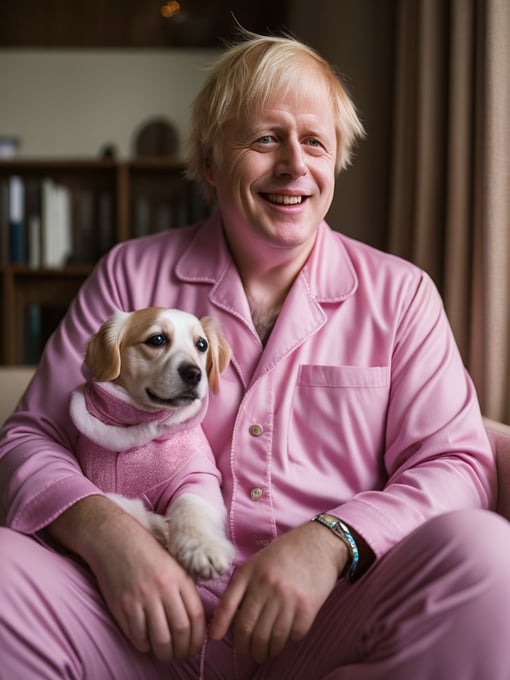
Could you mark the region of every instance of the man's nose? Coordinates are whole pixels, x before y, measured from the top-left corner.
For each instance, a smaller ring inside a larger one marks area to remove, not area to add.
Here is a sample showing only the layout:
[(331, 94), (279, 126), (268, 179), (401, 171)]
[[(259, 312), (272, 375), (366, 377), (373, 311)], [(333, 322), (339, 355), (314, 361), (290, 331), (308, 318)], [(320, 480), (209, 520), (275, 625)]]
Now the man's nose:
[(290, 140), (281, 146), (277, 166), (277, 173), (281, 175), (287, 174), (295, 177), (299, 177), (305, 174), (307, 170), (302, 146), (298, 141)]

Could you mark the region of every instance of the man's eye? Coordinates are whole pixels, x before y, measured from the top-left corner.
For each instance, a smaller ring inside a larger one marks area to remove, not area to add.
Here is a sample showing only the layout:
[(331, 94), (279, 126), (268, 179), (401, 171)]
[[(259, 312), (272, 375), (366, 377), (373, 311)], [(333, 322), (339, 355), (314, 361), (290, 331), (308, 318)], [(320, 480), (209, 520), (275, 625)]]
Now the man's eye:
[(206, 339), (203, 337), (201, 337), (197, 340), (196, 345), (197, 349), (201, 352), (203, 352), (207, 351), (208, 347), (208, 343)]
[(268, 144), (273, 142), (274, 141), (274, 137), (271, 135), (265, 135), (257, 139), (257, 142), (263, 144)]
[(161, 347), (168, 344), (169, 340), (167, 336), (163, 334), (159, 333), (153, 335), (146, 340), (145, 344), (151, 347)]

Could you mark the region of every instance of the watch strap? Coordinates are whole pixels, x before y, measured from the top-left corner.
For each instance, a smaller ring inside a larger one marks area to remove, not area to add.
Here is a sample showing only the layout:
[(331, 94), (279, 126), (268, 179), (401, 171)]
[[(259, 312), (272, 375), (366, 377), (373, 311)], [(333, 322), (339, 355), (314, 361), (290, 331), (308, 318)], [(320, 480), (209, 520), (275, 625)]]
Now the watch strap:
[(349, 582), (353, 580), (359, 561), (359, 550), (356, 541), (345, 523), (337, 517), (328, 513), (321, 513), (312, 518), (313, 520), (325, 526), (341, 540), (342, 540), (347, 547), (349, 552), (350, 558), (347, 568), (346, 578)]

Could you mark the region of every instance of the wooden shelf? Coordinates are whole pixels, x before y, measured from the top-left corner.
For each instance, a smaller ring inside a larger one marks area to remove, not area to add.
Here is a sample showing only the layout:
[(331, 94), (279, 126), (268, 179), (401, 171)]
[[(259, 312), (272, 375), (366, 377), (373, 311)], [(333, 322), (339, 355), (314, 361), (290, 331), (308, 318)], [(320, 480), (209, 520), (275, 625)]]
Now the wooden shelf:
[[(205, 216), (209, 210), (200, 196), (197, 187), (185, 179), (183, 162), (172, 158), (144, 158), (131, 161), (80, 159), (16, 159), (0, 161), (0, 315), (3, 330), (0, 348), (0, 363), (13, 365), (37, 362), (44, 343), (99, 257), (117, 242), (133, 237), (182, 226)], [(59, 266), (46, 266), (51, 261), (50, 241), (60, 229), (53, 214), (44, 207), (48, 200), (47, 185), (59, 186), (66, 196), (67, 218), (66, 230), (70, 247)], [(9, 188), (13, 177), (19, 178), (24, 187), (23, 219), (14, 225), (9, 215)], [(35, 221), (40, 223), (41, 234), (28, 225)], [(35, 233), (38, 248), (33, 249)], [(13, 240), (19, 247), (11, 249)]]
[(21, 3), (5, 1), (0, 4), (0, 44), (4, 47), (88, 48), (119, 47), (224, 47), (224, 41), (234, 38), (237, 22), (255, 32), (274, 31), (288, 27), (288, 0), (259, 0), (253, 3), (242, 0), (188, 0), (182, 3), (182, 10), (174, 17), (166, 18), (161, 15), (162, 0), (80, 0), (71, 3), (66, 0), (25, 0)]
[(8, 330), (3, 335), (3, 344), (4, 364), (32, 364), (37, 361), (44, 345), (50, 334), (63, 315), (70, 301), (90, 272), (91, 267), (79, 266), (68, 267), (61, 269), (31, 269), (24, 265), (7, 265), (2, 267), (3, 301), (3, 328)]

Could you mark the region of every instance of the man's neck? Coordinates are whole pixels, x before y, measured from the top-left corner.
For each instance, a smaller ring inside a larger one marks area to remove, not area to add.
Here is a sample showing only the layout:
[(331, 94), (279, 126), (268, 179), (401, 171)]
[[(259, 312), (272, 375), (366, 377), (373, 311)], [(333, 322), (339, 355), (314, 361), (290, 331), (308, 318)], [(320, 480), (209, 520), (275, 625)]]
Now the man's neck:
[(282, 267), (263, 272), (259, 272), (258, 275), (244, 276), (243, 283), (253, 322), (261, 341), (265, 344), (273, 328), (285, 299), (300, 269)]
[(254, 325), (261, 340), (265, 344), (269, 336), (289, 290), (307, 260), (309, 253), (309, 248), (297, 248), (291, 252), (290, 250), (267, 250), (263, 256), (257, 256), (254, 250), (248, 250), (244, 244), (229, 244), (244, 287)]
[(246, 294), (254, 326), (261, 341), (265, 345), (275, 323), (284, 300), (271, 303), (265, 302), (263, 298), (258, 299), (253, 296), (246, 289)]

